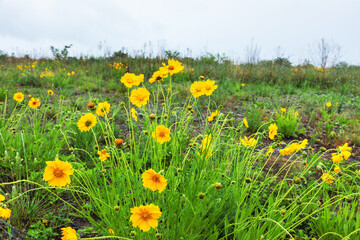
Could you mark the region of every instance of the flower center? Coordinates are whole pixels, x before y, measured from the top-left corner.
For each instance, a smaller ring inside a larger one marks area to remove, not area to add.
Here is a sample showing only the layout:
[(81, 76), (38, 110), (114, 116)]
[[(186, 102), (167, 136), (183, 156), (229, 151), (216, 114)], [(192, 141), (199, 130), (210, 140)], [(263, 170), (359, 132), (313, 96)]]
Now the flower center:
[(53, 173), (55, 175), (53, 176), (60, 177), (63, 175), (63, 171), (62, 170), (57, 168), (58, 169), (55, 169)]
[(85, 126), (88, 127), (90, 127), (92, 123), (92, 121), (88, 120), (85, 122)]
[(137, 97), (138, 101), (144, 101), (144, 96), (139, 96)]
[(152, 180), (155, 182), (159, 182), (159, 180), (158, 176), (154, 175), (156, 176), (153, 176)]
[(175, 69), (174, 66), (170, 66), (172, 65), (168, 66), (168, 70), (172, 70), (171, 71)]
[(34, 100), (32, 104), (35, 105), (38, 103), (35, 101)]
[(161, 76), (157, 76), (156, 79), (156, 81), (162, 80), (162, 77)]
[(166, 137), (165, 136), (165, 132), (160, 132), (158, 136), (162, 138)]
[(150, 216), (147, 212), (143, 212), (145, 213), (142, 213), (142, 216), (143, 220), (148, 220), (146, 219), (150, 218)]

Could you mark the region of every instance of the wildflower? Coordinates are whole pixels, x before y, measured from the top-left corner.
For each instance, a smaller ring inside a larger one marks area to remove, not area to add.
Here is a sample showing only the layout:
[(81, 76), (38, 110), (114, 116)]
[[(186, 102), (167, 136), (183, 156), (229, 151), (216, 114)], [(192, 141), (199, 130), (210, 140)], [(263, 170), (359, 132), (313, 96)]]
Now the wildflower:
[(55, 93), (51, 90), (47, 90), (47, 92), (49, 95), (53, 95)]
[(289, 146), (283, 149), (280, 149), (280, 154), (284, 156), (292, 154), (292, 153), (301, 149), (304, 149), (307, 144), (308, 144), (308, 140), (306, 139), (305, 139), (300, 143), (293, 143)]
[(245, 83), (242, 83), (241, 86), (245, 86)]
[(95, 105), (95, 103), (93, 102), (91, 102), (87, 104), (87, 107), (90, 109), (94, 109)]
[(106, 114), (104, 113), (108, 114), (110, 111), (110, 105), (106, 100), (105, 102), (101, 102), (99, 103), (97, 108), (96, 113), (98, 116), (102, 116), (102, 117)]
[(170, 136), (170, 129), (165, 127), (166, 126), (160, 125), (158, 126), (157, 126), (155, 130), (152, 134), (152, 136), (155, 140), (161, 144), (164, 144), (162, 143), (166, 142), (170, 141), (171, 137)]
[(249, 128), (248, 122), (246, 118), (244, 118), (243, 121), (244, 126), (247, 128)]
[(300, 113), (296, 112), (294, 114), (296, 117), (300, 115), (298, 114)]
[(167, 72), (159, 71), (161, 70), (154, 72), (152, 76), (149, 80), (149, 83), (152, 83), (161, 81), (168, 76), (168, 73)]
[(205, 78), (205, 77), (201, 75), (200, 78), (202, 80), (206, 79)]
[(10, 218), (11, 214), (11, 210), (7, 208), (4, 208), (0, 206), (0, 218), (6, 219), (5, 220)]
[(98, 156), (99, 154), (99, 159), (102, 161), (104, 161), (108, 159), (109, 155), (110, 154), (106, 152), (106, 149), (104, 149), (102, 150), (97, 152)]
[(72, 70), (71, 75), (75, 75), (75, 72), (73, 71)]
[(130, 108), (132, 109), (130, 110), (132, 115), (132, 117), (136, 122), (138, 118), (136, 110), (134, 108)]
[(331, 183), (335, 180), (334, 179), (332, 175), (327, 173), (323, 173), (323, 175), (321, 177), (322, 180), (328, 182), (326, 183)]
[(95, 126), (97, 122), (96, 117), (95, 115), (91, 113), (88, 113), (81, 117), (77, 123), (77, 125), (80, 131), (84, 131), (84, 132), (88, 131), (93, 127)]
[(20, 92), (18, 92), (14, 94), (13, 99), (18, 102), (22, 102), (24, 98), (24, 94)]
[(207, 135), (209, 136), (204, 137), (200, 146), (200, 150), (202, 155), (206, 154), (205, 155), (205, 159), (207, 159), (207, 158), (212, 156), (212, 148), (210, 147), (211, 141), (211, 135)]
[(216, 183), (215, 186), (216, 189), (220, 189), (222, 187), (221, 183)]
[(131, 95), (130, 98), (129, 98), (132, 104), (140, 108), (141, 106), (146, 105), (148, 100), (149, 100), (150, 94), (150, 93), (147, 89), (143, 88), (139, 88), (131, 91)]
[(190, 87), (190, 91), (195, 98), (199, 97), (205, 94), (204, 91), (204, 82), (200, 81), (195, 81)]
[(272, 147), (271, 145), (266, 153), (267, 156), (271, 155), (274, 151), (274, 149)]
[(131, 215), (130, 220), (132, 223), (134, 228), (135, 227), (139, 227), (140, 229), (141, 230), (145, 232), (150, 230), (150, 228), (156, 228), (158, 224), (158, 218), (160, 218), (162, 214), (158, 206), (156, 206), (152, 204), (148, 205), (142, 205), (138, 207), (131, 208)]
[(334, 172), (337, 173), (342, 170), (341, 169), (338, 165), (337, 165), (335, 165)]
[(249, 146), (254, 147), (257, 141), (253, 138), (249, 138), (249, 139), (245, 136), (244, 135), (244, 139), (240, 139), (242, 144), (245, 146)]
[(282, 112), (286, 112), (286, 108), (282, 108), (280, 109)]
[(332, 103), (331, 105), (331, 102), (327, 102), (326, 105), (327, 107), (331, 107)]
[(343, 159), (342, 155), (340, 154), (332, 153), (332, 160), (334, 164), (339, 164)]
[(142, 175), (143, 186), (152, 190), (152, 191), (156, 191), (158, 190), (160, 194), (164, 189), (165, 189), (167, 184), (167, 180), (161, 174), (157, 173), (152, 169), (148, 169), (150, 170), (145, 171)]
[(28, 104), (29, 106), (30, 107), (35, 109), (35, 108), (39, 107), (41, 103), (38, 98), (31, 98), (31, 99)]
[(5, 200), (5, 195), (4, 197), (1, 193), (0, 195), (0, 203)]
[(276, 124), (274, 123), (275, 124), (271, 124), (268, 129), (269, 129), (269, 138), (272, 140), (274, 140), (274, 138), (277, 134), (277, 132), (278, 128)]
[(110, 234), (115, 235), (115, 234), (112, 228), (109, 228), (108, 231)]
[(216, 111), (211, 113), (211, 116), (208, 117), (208, 121), (210, 122), (214, 120), (214, 118), (218, 116), (220, 113), (220, 111), (216, 110)]
[(120, 80), (126, 87), (130, 88), (134, 86), (139, 86), (142, 81), (143, 83), (144, 75), (142, 75), (144, 74), (136, 75), (133, 73), (125, 73)]
[(123, 144), (123, 140), (121, 139), (116, 139), (114, 142), (115, 145), (117, 146), (121, 146)]
[(219, 86), (215, 85), (215, 81), (209, 79), (204, 82), (203, 83), (204, 87), (203, 91), (205, 95), (209, 96), (212, 95), (213, 91)]
[(351, 151), (352, 149), (352, 147), (348, 147), (348, 143), (346, 143), (342, 146), (339, 146), (339, 150), (342, 152), (343, 151)]
[(33, 96), (29, 94), (28, 96), (29, 98), (33, 98)]
[(76, 230), (70, 227), (65, 227), (67, 228), (61, 228), (61, 230), (63, 237), (62, 236), (61, 240), (76, 240), (78, 239), (77, 235)]
[(45, 169), (43, 176), (43, 180), (48, 182), (50, 186), (55, 187), (61, 187), (65, 186), (71, 182), (70, 175), (73, 175), (73, 172), (72, 167), (70, 163), (59, 160), (59, 158), (55, 158), (55, 161), (48, 161), (46, 162), (47, 166)]
[(162, 63), (163, 67), (159, 67), (161, 68), (159, 70), (166, 73), (169, 73), (171, 76), (175, 74), (183, 71), (184, 67), (181, 62), (180, 62), (176, 60), (170, 59), (169, 58), (168, 63), (167, 67), (165, 63)]

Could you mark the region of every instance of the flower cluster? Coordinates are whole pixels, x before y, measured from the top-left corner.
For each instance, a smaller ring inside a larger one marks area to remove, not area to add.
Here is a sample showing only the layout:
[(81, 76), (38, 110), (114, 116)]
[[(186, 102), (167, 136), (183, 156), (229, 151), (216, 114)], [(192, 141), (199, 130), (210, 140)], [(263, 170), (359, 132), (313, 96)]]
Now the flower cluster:
[(309, 140), (305, 139), (300, 143), (293, 143), (289, 146), (283, 149), (280, 149), (280, 154), (284, 156), (292, 154), (292, 153), (297, 151), (301, 149), (304, 149), (308, 143), (308, 141)]
[(207, 118), (209, 122), (213, 121), (215, 118), (216, 117), (220, 114), (220, 111), (216, 110), (216, 111), (211, 113), (211, 114), (212, 115)]
[(205, 81), (195, 81), (190, 87), (190, 91), (192, 94), (192, 96), (196, 98), (201, 96), (204, 95), (210, 96), (213, 92), (219, 86), (215, 85), (215, 81), (209, 79)]

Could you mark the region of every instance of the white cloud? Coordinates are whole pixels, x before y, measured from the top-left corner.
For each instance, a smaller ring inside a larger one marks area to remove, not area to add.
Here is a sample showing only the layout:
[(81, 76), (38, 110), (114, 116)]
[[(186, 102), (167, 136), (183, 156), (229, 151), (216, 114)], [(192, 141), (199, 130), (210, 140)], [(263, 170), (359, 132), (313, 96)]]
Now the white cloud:
[(73, 43), (72, 53), (98, 54), (97, 44), (103, 40), (113, 50), (118, 50), (123, 47), (131, 49), (141, 49), (145, 43), (151, 41), (155, 52), (157, 47), (165, 43), (166, 48), (184, 50), (188, 47), (196, 53), (202, 52), (206, 49), (215, 53), (225, 53), (239, 59), (244, 59), (244, 50), (250, 43), (252, 38), (261, 48), (262, 59), (274, 57), (275, 53), (274, 49), (279, 45), (285, 50), (285, 56), (291, 56), (292, 61), (304, 60), (307, 56), (307, 48), (308, 44), (323, 37), (333, 40), (342, 46), (345, 53), (343, 59), (351, 63), (360, 64), (360, 47), (358, 43), (360, 39), (360, 30), (357, 25), (360, 20), (360, 16), (357, 11), (360, 7), (360, 1), (354, 0), (305, 0), (301, 1), (281, 0), (268, 1), (264, 0), (226, 0), (222, 1), (206, 0), (188, 0), (180, 1), (164, 0), (142, 1), (127, 1), (107, 0), (103, 1), (87, 0), (72, 1), (68, 0), (35, 0), (31, 1), (19, 0), (1, 0), (0, 5), (0, 49), (10, 52), (15, 51), (28, 52), (40, 48), (49, 54), (49, 45), (61, 47), (67, 44)]

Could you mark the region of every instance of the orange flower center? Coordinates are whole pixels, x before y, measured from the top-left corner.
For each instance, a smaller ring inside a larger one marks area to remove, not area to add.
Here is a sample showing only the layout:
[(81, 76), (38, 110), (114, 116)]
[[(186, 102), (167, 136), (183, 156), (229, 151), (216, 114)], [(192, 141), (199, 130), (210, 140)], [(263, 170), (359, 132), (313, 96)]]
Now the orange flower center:
[(174, 66), (170, 66), (172, 65), (168, 66), (168, 70), (172, 71), (173, 70), (175, 69)]
[(153, 176), (152, 180), (155, 182), (159, 182), (159, 179), (157, 175), (156, 175), (154, 176)]
[(33, 101), (32, 104), (35, 105), (38, 103), (35, 101)]
[(206, 90), (211, 90), (211, 86), (206, 86)]
[(145, 96), (144, 98), (144, 96), (139, 96), (137, 97), (138, 101), (144, 101)]
[(165, 132), (160, 132), (158, 135), (159, 137), (164, 138), (165, 136)]
[(92, 123), (92, 121), (88, 120), (85, 122), (85, 126), (88, 127), (90, 127)]
[(63, 175), (63, 171), (61, 169), (57, 168), (58, 169), (55, 169), (53, 173), (54, 175), (54, 176), (58, 177), (62, 177)]
[(151, 216), (149, 213), (145, 212), (142, 213), (142, 219), (144, 220), (146, 220), (152, 217)]

